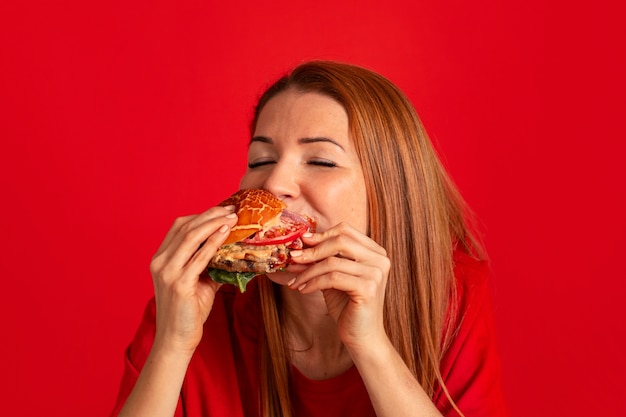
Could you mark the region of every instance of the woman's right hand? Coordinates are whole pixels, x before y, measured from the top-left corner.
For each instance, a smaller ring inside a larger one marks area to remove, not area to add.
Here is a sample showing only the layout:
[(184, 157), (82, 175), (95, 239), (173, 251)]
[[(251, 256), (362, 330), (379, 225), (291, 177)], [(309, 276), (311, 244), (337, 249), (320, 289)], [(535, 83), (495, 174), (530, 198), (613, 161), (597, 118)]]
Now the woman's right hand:
[(150, 268), (154, 284), (156, 304), (156, 332), (154, 346), (175, 353), (191, 355), (199, 343), (202, 336), (203, 326), (212, 308), (216, 292), (221, 285), (208, 278), (200, 276), (219, 247), (224, 241), (237, 221), (233, 206), (227, 207), (218, 206), (198, 215), (177, 218), (151, 262)]

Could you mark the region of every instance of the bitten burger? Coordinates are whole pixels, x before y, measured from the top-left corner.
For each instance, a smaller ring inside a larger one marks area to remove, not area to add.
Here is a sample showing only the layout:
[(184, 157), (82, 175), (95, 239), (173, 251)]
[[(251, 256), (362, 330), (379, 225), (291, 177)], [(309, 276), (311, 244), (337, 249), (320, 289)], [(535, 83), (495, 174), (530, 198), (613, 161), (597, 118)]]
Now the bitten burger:
[(253, 276), (280, 271), (290, 263), (290, 250), (302, 249), (303, 245), (301, 236), (308, 231), (315, 231), (315, 222), (307, 216), (289, 211), (284, 203), (268, 191), (257, 189), (244, 189), (237, 192), (220, 204), (222, 206), (234, 205), (238, 221), (223, 244), (218, 250), (207, 266), (208, 275), (215, 281), (220, 283), (237, 285), (242, 293)]

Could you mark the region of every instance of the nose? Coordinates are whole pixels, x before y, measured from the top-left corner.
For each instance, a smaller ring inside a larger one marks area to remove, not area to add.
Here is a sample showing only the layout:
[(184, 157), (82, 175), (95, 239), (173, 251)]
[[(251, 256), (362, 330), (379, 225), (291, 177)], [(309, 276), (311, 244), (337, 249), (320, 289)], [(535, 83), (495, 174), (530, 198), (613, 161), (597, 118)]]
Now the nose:
[(300, 177), (296, 166), (292, 163), (286, 160), (280, 160), (274, 164), (271, 170), (268, 170), (267, 175), (264, 179), (262, 188), (272, 193), (280, 199), (284, 201), (297, 198), (300, 193)]

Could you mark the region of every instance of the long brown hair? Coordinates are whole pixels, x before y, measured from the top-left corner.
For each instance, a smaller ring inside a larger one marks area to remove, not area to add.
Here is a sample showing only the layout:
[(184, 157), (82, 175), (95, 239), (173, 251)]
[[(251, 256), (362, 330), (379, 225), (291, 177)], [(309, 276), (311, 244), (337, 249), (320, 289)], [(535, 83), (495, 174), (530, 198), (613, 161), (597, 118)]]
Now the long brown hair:
[[(276, 95), (289, 89), (326, 95), (343, 105), (348, 115), (350, 134), (363, 169), (368, 199), (370, 237), (386, 249), (392, 264), (385, 295), (385, 325), (388, 336), (408, 367), (431, 398), (438, 383), (447, 394), (439, 369), (440, 361), (455, 331), (446, 321), (457, 313), (453, 254), (455, 247), (473, 255), (481, 256), (482, 252), (468, 225), (469, 211), (441, 163), (410, 101), (394, 84), (379, 74), (358, 66), (326, 61), (313, 61), (301, 65), (269, 87), (261, 97), (256, 107), (251, 127), (253, 133), (259, 114), (267, 102)], [(261, 401), (264, 416), (291, 416), (288, 352), (284, 344), (279, 293), (268, 280), (260, 280), (261, 302), (265, 326), (262, 340)]]

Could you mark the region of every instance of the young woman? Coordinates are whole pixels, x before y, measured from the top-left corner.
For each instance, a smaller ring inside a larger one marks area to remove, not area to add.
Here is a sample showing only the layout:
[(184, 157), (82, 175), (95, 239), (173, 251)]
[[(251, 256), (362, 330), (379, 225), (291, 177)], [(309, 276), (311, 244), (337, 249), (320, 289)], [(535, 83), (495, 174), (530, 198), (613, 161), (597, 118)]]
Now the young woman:
[(292, 253), (293, 263), (283, 272), (256, 277), (243, 295), (230, 286), (223, 286), (199, 276), (236, 221), (232, 207), (214, 207), (201, 214), (177, 219), (151, 263), (155, 294), (126, 356), (126, 366), (114, 415), (135, 416), (457, 416), (507, 416), (502, 392), (488, 286), (488, 272), (482, 251), (468, 226), (469, 212), (441, 164), (411, 104), (403, 94), (385, 78), (361, 67), (331, 62), (309, 62), (298, 67), (268, 89), (260, 99), (252, 122), (247, 171), (241, 181), (241, 188), (265, 188), (286, 203), (290, 210), (307, 214), (317, 221), (317, 232), (303, 236), (305, 249)]

